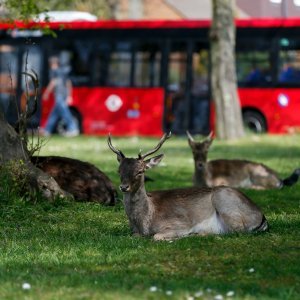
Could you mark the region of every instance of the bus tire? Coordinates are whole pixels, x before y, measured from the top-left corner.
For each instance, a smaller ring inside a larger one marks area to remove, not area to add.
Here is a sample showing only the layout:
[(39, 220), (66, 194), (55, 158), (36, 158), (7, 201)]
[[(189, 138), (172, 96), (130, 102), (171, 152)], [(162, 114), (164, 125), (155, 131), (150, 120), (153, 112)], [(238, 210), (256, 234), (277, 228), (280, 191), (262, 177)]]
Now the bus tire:
[[(76, 123), (77, 127), (78, 128), (80, 133), (83, 133), (82, 126), (82, 118), (79, 112), (76, 110), (72, 108), (70, 108), (70, 110), (72, 114), (73, 121)], [(59, 120), (56, 125), (55, 132), (56, 132), (61, 135), (65, 135), (64, 134), (66, 131), (66, 126), (64, 122), (64, 120)]]
[(244, 126), (249, 130), (252, 132), (257, 133), (265, 133), (267, 130), (267, 125), (265, 117), (259, 112), (258, 111), (250, 110), (245, 110), (247, 111), (243, 111), (243, 118)]

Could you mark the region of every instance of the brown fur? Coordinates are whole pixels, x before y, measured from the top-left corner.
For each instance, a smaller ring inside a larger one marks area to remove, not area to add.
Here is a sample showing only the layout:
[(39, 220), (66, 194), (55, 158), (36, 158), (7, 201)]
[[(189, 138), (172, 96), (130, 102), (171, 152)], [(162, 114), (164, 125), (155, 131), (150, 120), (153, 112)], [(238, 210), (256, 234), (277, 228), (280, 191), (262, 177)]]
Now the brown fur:
[(275, 171), (263, 164), (245, 160), (231, 159), (233, 160), (222, 159), (207, 161), (207, 156), (209, 148), (213, 140), (210, 136), (202, 141), (200, 142), (195, 142), (191, 135), (188, 133), (189, 138), (188, 141), (193, 153), (195, 167), (194, 180), (194, 186), (206, 186), (211, 187), (223, 185), (239, 188), (264, 189), (280, 188), (283, 186), (283, 182), (279, 177)]
[[(111, 141), (109, 136), (108, 143), (111, 150), (116, 153), (119, 163), (119, 171), (121, 182), (120, 188), (124, 195), (124, 204), (126, 212), (132, 232), (136, 235), (149, 236), (153, 236), (155, 240), (168, 240), (183, 237), (192, 234), (202, 235), (207, 234), (217, 234), (235, 231), (267, 230), (267, 223), (261, 211), (250, 199), (240, 192), (229, 187), (222, 187), (210, 188), (206, 187), (200, 188), (196, 187), (188, 188), (155, 191), (147, 193), (145, 189), (144, 176), (145, 170), (156, 166), (161, 160), (164, 155), (159, 155), (147, 160), (140, 154), (138, 158), (126, 158), (123, 153), (112, 146)], [(167, 139), (165, 134), (158, 145), (161, 145)], [(148, 152), (153, 154), (153, 151)]]
[(104, 173), (93, 165), (89, 163), (78, 160), (65, 157), (53, 156), (40, 156), (38, 157), (31, 157), (32, 163), (54, 178), (61, 188), (73, 195), (76, 201), (95, 202), (110, 205), (115, 205), (117, 194), (112, 182)]

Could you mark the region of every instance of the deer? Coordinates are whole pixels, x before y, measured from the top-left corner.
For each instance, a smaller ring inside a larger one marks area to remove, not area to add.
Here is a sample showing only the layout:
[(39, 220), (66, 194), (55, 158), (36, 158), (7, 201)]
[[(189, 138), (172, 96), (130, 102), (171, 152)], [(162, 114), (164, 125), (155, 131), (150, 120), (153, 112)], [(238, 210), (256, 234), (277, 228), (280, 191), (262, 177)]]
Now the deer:
[(120, 189), (123, 194), (124, 208), (129, 221), (130, 229), (134, 236), (151, 237), (156, 241), (171, 240), (193, 235), (223, 234), (227, 233), (238, 232), (266, 231), (268, 228), (268, 223), (264, 215), (258, 206), (243, 193), (231, 187), (192, 187), (153, 191), (149, 193), (146, 191), (144, 179), (145, 171), (158, 165), (165, 154), (154, 155), (171, 135), (165, 133), (160, 140), (155, 148), (143, 154), (140, 151), (137, 158), (130, 158), (125, 156), (122, 151), (114, 147), (111, 140), (111, 135), (108, 136), (108, 146), (117, 157), (119, 163)]
[(194, 186), (202, 187), (203, 186), (213, 187), (223, 185), (230, 186), (236, 188), (246, 188), (259, 190), (270, 189), (279, 189), (285, 186), (290, 186), (296, 183), (300, 175), (300, 169), (295, 169), (291, 175), (285, 179), (280, 179), (276, 171), (275, 171), (263, 164), (247, 160), (237, 159), (227, 159), (207, 160), (208, 151), (213, 141), (213, 134), (212, 132), (200, 142), (196, 142), (192, 135), (187, 130), (188, 142), (193, 154), (194, 164), (195, 169), (193, 178)]
[[(24, 148), (33, 164), (47, 174), (54, 178), (54, 179), (61, 188), (73, 197), (75, 201), (91, 202), (95, 202), (107, 205), (114, 205), (117, 200), (117, 192), (111, 180), (102, 171), (92, 164), (76, 159), (59, 156), (37, 156), (33, 154), (39, 147), (28, 150), (27, 121), (37, 112), (38, 102), (38, 92), (39, 82), (38, 77), (34, 70), (30, 72), (24, 72), (21, 74), (28, 76), (31, 80), (34, 87), (34, 91), (32, 99), (26, 98), (25, 108), (20, 115), (14, 127), (15, 131), (21, 136), (24, 143)], [(32, 100), (31, 105), (29, 105), (29, 100)]]
[(116, 204), (117, 198), (117, 192), (112, 182), (107, 175), (95, 166), (93, 164), (76, 159), (58, 156), (32, 156), (31, 161), (33, 164), (47, 174), (54, 178), (55, 180), (61, 188), (73, 196), (75, 201), (88, 202), (95, 202), (111, 206)]

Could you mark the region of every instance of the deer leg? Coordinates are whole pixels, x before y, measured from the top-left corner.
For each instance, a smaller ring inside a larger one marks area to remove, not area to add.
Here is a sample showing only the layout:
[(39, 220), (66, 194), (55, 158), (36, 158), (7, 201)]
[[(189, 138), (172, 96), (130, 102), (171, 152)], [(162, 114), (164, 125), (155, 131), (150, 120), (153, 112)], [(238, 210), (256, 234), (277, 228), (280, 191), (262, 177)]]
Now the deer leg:
[(251, 188), (255, 190), (265, 190), (266, 188), (266, 187), (258, 185), (252, 185)]
[(279, 188), (282, 186), (282, 182), (278, 176), (272, 172), (269, 171), (264, 168), (266, 167), (261, 166), (257, 166), (253, 168), (252, 168), (250, 172), (250, 179), (253, 185), (252, 188), (262, 190), (262, 189), (275, 188)]
[(225, 231), (229, 232), (233, 232), (246, 231), (245, 221), (243, 219), (241, 215), (242, 214), (236, 213), (235, 214), (231, 213), (229, 214), (225, 212), (219, 212), (219, 214), (218, 214), (222, 223), (224, 223), (224, 227), (228, 230)]
[(135, 226), (131, 226), (131, 232), (133, 236), (142, 236), (142, 235)]
[(184, 237), (190, 235), (190, 231), (186, 230), (167, 230), (155, 234), (154, 236), (154, 240), (159, 241), (164, 240), (168, 241), (169, 240), (173, 240), (175, 239)]
[(250, 178), (253, 185), (252, 187), (253, 189), (262, 190), (269, 188), (275, 188), (279, 186), (279, 184), (272, 182), (270, 178), (261, 176), (254, 176)]
[(228, 187), (228, 188), (223, 187), (222, 189), (215, 189), (212, 196), (212, 202), (221, 221), (224, 225), (226, 232), (239, 231), (250, 231), (254, 230), (259, 227), (264, 217), (262, 213), (258, 207), (248, 198), (242, 193), (237, 190)]
[(133, 232), (132, 235), (134, 237), (142, 237), (142, 235), (141, 234), (137, 232)]

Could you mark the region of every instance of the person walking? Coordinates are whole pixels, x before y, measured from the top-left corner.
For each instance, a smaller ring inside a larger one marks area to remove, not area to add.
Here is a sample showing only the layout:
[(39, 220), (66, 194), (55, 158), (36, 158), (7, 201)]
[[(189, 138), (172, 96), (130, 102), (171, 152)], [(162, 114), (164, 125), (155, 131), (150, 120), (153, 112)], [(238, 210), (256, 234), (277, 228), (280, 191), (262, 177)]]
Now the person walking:
[(62, 119), (66, 126), (66, 131), (63, 135), (67, 137), (71, 137), (79, 135), (79, 131), (77, 125), (74, 121), (70, 110), (68, 104), (72, 104), (72, 83), (69, 78), (70, 68), (69, 66), (61, 66), (59, 62), (59, 58), (56, 56), (49, 58), (50, 72), (50, 81), (42, 97), (43, 100), (48, 101), (50, 93), (54, 92), (54, 96), (55, 102), (54, 106), (51, 111), (49, 116), (45, 127), (42, 131), (43, 136), (49, 136), (53, 132), (58, 120)]

